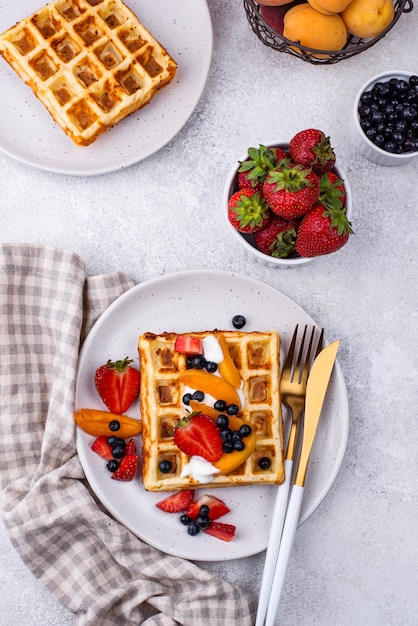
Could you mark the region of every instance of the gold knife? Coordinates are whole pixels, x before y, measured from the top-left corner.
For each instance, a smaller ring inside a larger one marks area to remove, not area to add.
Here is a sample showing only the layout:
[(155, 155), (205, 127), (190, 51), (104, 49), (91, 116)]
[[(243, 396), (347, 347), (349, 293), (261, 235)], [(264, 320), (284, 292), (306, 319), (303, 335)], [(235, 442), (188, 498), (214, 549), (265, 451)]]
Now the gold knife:
[(271, 588), (270, 599), (266, 617), (265, 626), (274, 626), (275, 620), (285, 581), (289, 561), (298, 522), (303, 495), (307, 468), (317, 428), (340, 341), (338, 340), (330, 344), (319, 353), (314, 362), (310, 371), (307, 385), (305, 405), (304, 431), (300, 456), (297, 471), (288, 506), (277, 560)]

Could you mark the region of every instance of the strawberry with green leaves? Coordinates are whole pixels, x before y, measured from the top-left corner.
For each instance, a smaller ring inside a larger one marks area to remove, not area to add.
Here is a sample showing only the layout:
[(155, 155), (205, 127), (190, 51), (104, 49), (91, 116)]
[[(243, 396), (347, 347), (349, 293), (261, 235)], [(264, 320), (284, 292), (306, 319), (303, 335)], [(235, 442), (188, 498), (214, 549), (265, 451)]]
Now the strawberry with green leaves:
[(182, 419), (175, 425), (174, 432), (174, 443), (180, 450), (189, 456), (199, 456), (212, 463), (218, 461), (223, 454), (222, 441), (219, 429), (211, 418), (201, 413), (195, 413)]
[(266, 254), (278, 258), (287, 258), (295, 252), (295, 245), (297, 232), (297, 228), (299, 223), (297, 220), (289, 221), (275, 215), (264, 229), (254, 235), (254, 241), (257, 249)]
[(254, 189), (244, 188), (234, 193), (229, 200), (228, 205), (228, 220), (237, 231), (244, 233), (253, 233), (259, 231), (267, 225), (271, 218), (271, 213), (266, 201), (262, 196), (260, 192)]
[(127, 356), (124, 360), (113, 361), (109, 360), (98, 368), (95, 373), (94, 380), (97, 391), (100, 397), (110, 412), (121, 415), (127, 411), (138, 395), (140, 384), (140, 372), (130, 364), (134, 361)]
[(318, 203), (303, 219), (299, 227), (296, 243), (296, 250), (301, 257), (311, 257), (328, 254), (336, 251), (346, 244), (350, 236), (353, 232), (351, 225), (347, 217), (345, 208), (327, 208)]
[(282, 162), (280, 167), (270, 172), (263, 186), (263, 195), (270, 209), (277, 215), (289, 221), (304, 215), (311, 209), (318, 200), (320, 187), (320, 177), (311, 170), (301, 165), (288, 162)]
[(321, 176), (320, 185), (320, 190), (318, 202), (328, 208), (342, 208), (345, 206), (346, 192), (344, 185), (344, 181), (333, 172), (327, 172)]
[(292, 160), (307, 167), (311, 167), (313, 171), (320, 175), (333, 168), (336, 160), (336, 156), (329, 139), (321, 130), (313, 129), (307, 129), (299, 132), (290, 140), (289, 146), (289, 150)]
[(251, 147), (248, 150), (248, 158), (244, 161), (240, 162), (240, 166), (238, 172), (238, 188), (253, 188), (260, 189), (268, 173), (277, 167), (278, 163), (283, 159), (288, 159), (289, 155), (282, 149), (273, 147), (269, 148), (261, 144), (258, 149)]

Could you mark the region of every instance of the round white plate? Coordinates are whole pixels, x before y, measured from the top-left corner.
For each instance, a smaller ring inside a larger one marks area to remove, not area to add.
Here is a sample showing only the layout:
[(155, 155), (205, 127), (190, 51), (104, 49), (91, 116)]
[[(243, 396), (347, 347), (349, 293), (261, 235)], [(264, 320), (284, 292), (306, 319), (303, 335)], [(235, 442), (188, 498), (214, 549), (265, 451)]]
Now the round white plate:
[[(278, 330), (282, 339), (282, 356), (287, 349), (296, 323), (314, 325), (313, 320), (296, 304), (277, 290), (257, 280), (228, 272), (192, 270), (147, 281), (128, 291), (111, 305), (96, 323), (86, 340), (80, 354), (76, 399), (77, 407), (104, 408), (94, 386), (94, 370), (104, 362), (130, 356), (138, 365), (137, 344), (139, 335), (147, 331), (156, 332), (173, 331), (181, 333), (214, 329), (232, 329), (232, 316), (243, 313), (247, 320), (246, 331), (261, 330)], [(191, 538), (179, 521), (179, 515), (161, 512), (154, 504), (168, 494), (146, 492), (139, 476), (128, 484), (112, 480), (103, 460), (89, 448), (95, 438), (78, 429), (77, 436), (78, 453), (88, 481), (99, 499), (112, 515), (145, 542), (167, 553), (194, 560), (209, 561), (236, 559), (258, 553), (266, 548), (276, 490), (276, 486), (252, 486), (214, 489), (210, 492), (223, 499), (232, 511), (220, 520), (237, 526), (235, 538), (230, 543), (202, 534)], [(337, 361), (332, 375), (311, 456), (300, 518), (301, 523), (307, 519), (325, 497), (339, 470), (346, 447), (348, 431), (348, 405), (345, 383)], [(133, 417), (139, 417), (139, 406), (136, 402), (127, 413)]]
[[(156, 95), (147, 106), (126, 118), (88, 147), (77, 147), (53, 121), (48, 112), (28, 87), (4, 60), (0, 58), (0, 107), (2, 118), (0, 129), (0, 149), (16, 159), (41, 169), (62, 173), (81, 176), (101, 174), (129, 166), (151, 155), (167, 144), (179, 131), (191, 116), (204, 88), (211, 61), (213, 37), (211, 20), (206, 0), (126, 0), (128, 4), (144, 25), (168, 51), (178, 64), (178, 70), (173, 82)], [(12, 0), (0, 0), (0, 33), (46, 4), (38, 0), (27, 0), (23, 3)]]

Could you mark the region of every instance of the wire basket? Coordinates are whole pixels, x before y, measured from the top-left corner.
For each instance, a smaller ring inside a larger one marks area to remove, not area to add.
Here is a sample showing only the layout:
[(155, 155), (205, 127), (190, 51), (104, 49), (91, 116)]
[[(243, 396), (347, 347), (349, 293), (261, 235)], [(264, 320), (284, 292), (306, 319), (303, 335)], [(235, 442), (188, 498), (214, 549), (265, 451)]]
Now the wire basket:
[[(298, 44), (298, 48), (292, 47), (296, 43), (287, 39), (272, 28), (262, 17), (260, 11), (260, 5), (252, 0), (243, 0), (244, 6), (248, 20), (253, 30), (261, 41), (267, 46), (272, 48), (278, 51), (288, 53), (312, 64), (318, 65), (323, 64), (333, 64), (352, 57), (370, 48), (383, 38), (394, 26), (402, 14), (411, 12), (413, 8), (413, 4), (412, 0), (394, 0), (394, 18), (391, 24), (381, 33), (377, 37), (370, 39), (359, 38), (349, 34), (346, 45), (342, 50), (336, 51), (318, 50)], [(322, 56), (313, 56), (318, 54)]]

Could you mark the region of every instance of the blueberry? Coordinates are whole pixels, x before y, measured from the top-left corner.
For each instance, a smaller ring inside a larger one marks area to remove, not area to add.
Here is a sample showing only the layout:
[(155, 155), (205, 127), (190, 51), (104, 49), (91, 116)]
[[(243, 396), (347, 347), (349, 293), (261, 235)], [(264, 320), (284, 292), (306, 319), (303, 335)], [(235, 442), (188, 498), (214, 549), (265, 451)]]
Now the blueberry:
[(208, 516), (198, 515), (195, 521), (195, 523), (199, 529), (204, 529), (208, 528), (209, 524), (210, 524), (210, 520)]
[(109, 429), (114, 432), (119, 430), (120, 428), (120, 422), (117, 420), (111, 420), (109, 423)]
[(113, 447), (112, 452), (113, 455), (115, 459), (122, 459), (125, 454), (125, 446), (117, 445)]
[(196, 390), (192, 395), (192, 400), (199, 402), (202, 402), (205, 396), (204, 392), (200, 390)]
[(228, 416), (224, 415), (225, 414), (221, 414), (217, 417), (216, 424), (220, 429), (224, 429), (228, 427), (229, 425), (229, 420)]
[(190, 355), (186, 357), (186, 369), (192, 369), (193, 367), (193, 356)]
[(204, 369), (206, 365), (206, 360), (204, 356), (202, 355), (197, 355), (195, 356), (194, 356), (192, 361), (193, 363), (193, 368), (198, 369)]
[(240, 427), (239, 431), (241, 435), (243, 438), (247, 437), (252, 433), (252, 429), (250, 425), (248, 424), (244, 424)]
[(220, 431), (220, 436), (223, 441), (231, 440), (233, 435), (233, 431), (229, 428), (225, 428), (221, 430)]
[(228, 454), (234, 451), (234, 445), (232, 441), (231, 440), (227, 440), (222, 442), (222, 449), (224, 453)]
[(199, 511), (200, 515), (204, 515), (205, 516), (209, 515), (210, 509), (208, 505), (202, 504)]
[(234, 450), (239, 451), (241, 451), (245, 449), (245, 443), (240, 439), (238, 439), (233, 441), (233, 446)]
[(108, 461), (107, 465), (107, 469), (111, 472), (113, 473), (114, 472), (118, 469), (119, 465), (119, 462), (115, 459), (111, 459), (113, 460)]
[(412, 106), (405, 106), (401, 114), (402, 118), (405, 120), (410, 121), (414, 120), (417, 116), (418, 109)]
[(271, 465), (271, 461), (270, 458), (266, 457), (262, 457), (261, 459), (260, 457), (258, 464), (260, 468), (260, 469), (265, 470), (269, 469)]
[(207, 361), (206, 364), (206, 371), (210, 373), (212, 373), (216, 372), (218, 368), (218, 364), (215, 362), (211, 361)]
[(246, 318), (242, 315), (235, 315), (232, 320), (232, 325), (233, 323), (234, 328), (239, 329), (243, 328), (246, 324)]
[(227, 403), (223, 400), (217, 400), (214, 404), (215, 411), (216, 410), (222, 412), (224, 412), (225, 411), (227, 407)]
[(183, 395), (182, 400), (185, 405), (189, 405), (192, 398), (192, 394), (191, 393), (187, 393)]
[(200, 528), (198, 527), (194, 521), (190, 521), (187, 526), (188, 534), (192, 536), (196, 536), (200, 531)]
[(165, 474), (170, 473), (172, 469), (172, 465), (170, 461), (166, 459), (163, 459), (159, 464), (159, 469), (161, 473)]
[(226, 410), (227, 414), (233, 416), (233, 415), (237, 415), (239, 411), (239, 409), (238, 405), (234, 404), (229, 404), (226, 408)]
[(186, 514), (182, 514), (180, 517), (180, 522), (184, 525), (188, 525), (191, 521), (190, 517)]

